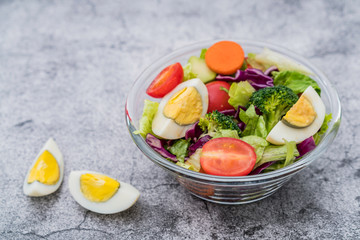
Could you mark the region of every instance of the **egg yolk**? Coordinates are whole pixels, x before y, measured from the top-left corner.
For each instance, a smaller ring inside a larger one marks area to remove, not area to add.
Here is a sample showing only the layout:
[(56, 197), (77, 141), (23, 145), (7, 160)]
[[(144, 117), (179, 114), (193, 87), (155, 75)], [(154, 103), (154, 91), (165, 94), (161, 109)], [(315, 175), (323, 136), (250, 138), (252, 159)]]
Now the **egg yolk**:
[(174, 120), (177, 124), (182, 125), (187, 125), (195, 123), (196, 121), (200, 119), (201, 115), (203, 109), (201, 96), (195, 87), (187, 87), (174, 94), (174, 95), (167, 103), (164, 108), (163, 113), (166, 117)]
[(120, 186), (119, 182), (107, 176), (99, 174), (92, 174), (88, 173), (86, 174), (82, 174), (80, 178), (80, 187), (83, 194), (87, 199), (93, 202), (104, 202), (108, 200), (116, 193)]
[(306, 127), (310, 125), (315, 119), (317, 115), (310, 101), (303, 95), (299, 98), (299, 99), (286, 114), (283, 118), (284, 121), (294, 127)]
[(45, 150), (40, 156), (37, 160), (30, 172), (28, 178), (27, 182), (30, 183), (37, 181), (43, 184), (49, 185), (53, 185), (57, 183), (59, 179), (60, 175), (60, 172), (58, 164), (55, 158), (49, 151)]

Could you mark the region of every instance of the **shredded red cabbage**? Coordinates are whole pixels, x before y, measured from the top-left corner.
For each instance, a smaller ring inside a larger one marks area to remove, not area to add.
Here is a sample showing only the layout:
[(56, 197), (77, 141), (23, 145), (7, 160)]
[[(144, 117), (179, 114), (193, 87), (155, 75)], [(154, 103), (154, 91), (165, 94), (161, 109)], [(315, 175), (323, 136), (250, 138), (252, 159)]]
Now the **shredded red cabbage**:
[(201, 137), (197, 142), (189, 146), (189, 156), (190, 156), (195, 153), (195, 152), (198, 148), (202, 148), (204, 144), (210, 140), (212, 138), (208, 135), (204, 135), (206, 136)]
[(273, 79), (269, 76), (264, 74), (261, 70), (253, 68), (249, 68), (244, 71), (242, 70), (237, 70), (237, 71), (234, 76), (220, 75), (216, 75), (216, 80), (221, 80), (231, 82), (235, 82), (246, 81), (246, 80), (257, 90), (262, 89), (260, 88), (270, 87), (274, 86), (273, 81)]
[(241, 131), (244, 131), (246, 127), (246, 124), (243, 122), (241, 121), (237, 124)]
[(236, 82), (243, 81), (247, 80), (243, 78), (245, 78), (245, 71), (239, 70), (237, 70), (234, 76), (224, 75), (218, 74), (215, 79), (217, 80), (221, 80), (231, 82)]
[(232, 109), (224, 110), (219, 113), (221, 113), (225, 115), (232, 116), (236, 119), (240, 121), (239, 117), (240, 109), (244, 109), (242, 110), (246, 111), (246, 107), (241, 106), (239, 105), (237, 109), (238, 110)]
[(311, 151), (316, 147), (315, 142), (313, 137), (312, 136), (301, 142), (302, 143), (297, 144), (297, 148), (299, 152), (300, 155), (296, 158), (299, 158), (306, 154), (307, 153)]
[(272, 162), (267, 162), (261, 165), (252, 171), (249, 175), (255, 175), (260, 173), (265, 169), (270, 166), (277, 161), (270, 161)]
[(270, 87), (274, 86), (272, 78), (264, 74), (261, 70), (252, 68), (251, 69), (247, 69), (245, 70), (246, 74), (246, 77), (250, 84), (257, 90), (262, 89), (260, 88)]
[(274, 71), (279, 71), (277, 67), (276, 66), (272, 66), (270, 67), (264, 71), (264, 74), (268, 76), (271, 76), (271, 73)]
[(225, 115), (231, 116), (235, 116), (236, 110), (234, 109), (227, 109), (219, 112)]
[(197, 121), (190, 129), (186, 131), (185, 136), (185, 138), (186, 140), (191, 139), (191, 141), (196, 142), (200, 136), (203, 132), (201, 128), (198, 125), (199, 122)]
[(260, 109), (256, 106), (253, 107), (255, 107), (255, 111), (257, 115), (261, 116), (263, 114)]
[(152, 147), (152, 148), (162, 156), (166, 158), (172, 160), (170, 161), (176, 162), (178, 161), (175, 155), (174, 155), (167, 151), (164, 147), (164, 141), (159, 139), (152, 135), (153, 134), (148, 133), (145, 140), (148, 145)]
[(236, 120), (240, 121), (240, 116), (239, 118), (240, 110), (241, 109), (245, 109), (246, 111), (246, 108), (242, 106), (239, 105), (234, 115), (235, 119), (238, 119)]
[(171, 147), (174, 143), (176, 141), (172, 140), (167, 140), (165, 145), (168, 147)]

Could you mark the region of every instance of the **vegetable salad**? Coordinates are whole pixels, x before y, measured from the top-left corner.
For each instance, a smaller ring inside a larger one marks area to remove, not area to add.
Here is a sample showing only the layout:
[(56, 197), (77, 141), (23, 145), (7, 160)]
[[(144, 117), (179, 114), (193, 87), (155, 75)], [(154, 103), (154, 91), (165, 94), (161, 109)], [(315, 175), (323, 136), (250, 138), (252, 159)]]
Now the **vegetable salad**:
[(136, 134), (140, 134), (151, 147), (162, 156), (180, 166), (193, 171), (222, 176), (239, 176), (259, 174), (286, 167), (314, 149), (327, 129), (332, 114), (326, 114), (324, 104), (320, 98), (321, 90), (316, 81), (310, 77), (314, 74), (307, 68), (280, 54), (265, 48), (261, 53), (249, 53), (246, 57), (242, 48), (238, 43), (230, 41), (220, 41), (201, 51), (198, 56), (191, 56), (186, 64), (174, 63), (163, 69), (152, 82), (146, 91), (151, 100), (145, 99), (143, 113)]

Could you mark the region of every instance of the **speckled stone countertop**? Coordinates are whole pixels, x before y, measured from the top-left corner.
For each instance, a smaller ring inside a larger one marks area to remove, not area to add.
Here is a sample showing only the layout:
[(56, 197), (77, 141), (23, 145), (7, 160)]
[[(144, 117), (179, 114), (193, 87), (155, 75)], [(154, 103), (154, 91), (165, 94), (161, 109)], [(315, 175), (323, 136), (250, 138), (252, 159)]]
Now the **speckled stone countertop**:
[[(0, 1), (0, 235), (0, 239), (293, 239), (360, 239), (360, 190), (359, 133), (360, 45), (360, 1), (352, 1), (200, 1), (85, 1)], [(219, 38), (226, 39), (244, 38), (265, 41), (286, 47), (307, 58), (325, 73), (337, 89), (343, 106), (343, 118), (338, 136), (328, 151), (308, 168), (298, 174), (273, 195), (261, 201), (247, 205), (229, 206), (208, 203), (191, 195), (168, 173), (144, 157), (130, 138), (124, 119), (124, 107), (126, 95), (137, 75), (154, 60), (175, 49), (199, 41)], [(141, 197), (131, 209), (115, 215), (101, 215), (85, 210), (74, 201), (69, 192), (67, 183), (70, 170), (88, 169), (106, 173), (133, 185), (141, 191)], [(64, 182), (56, 193), (42, 198), (29, 198), (22, 193), (22, 186), (27, 170), (33, 159), (49, 137), (55, 138), (64, 156), (65, 164)]]

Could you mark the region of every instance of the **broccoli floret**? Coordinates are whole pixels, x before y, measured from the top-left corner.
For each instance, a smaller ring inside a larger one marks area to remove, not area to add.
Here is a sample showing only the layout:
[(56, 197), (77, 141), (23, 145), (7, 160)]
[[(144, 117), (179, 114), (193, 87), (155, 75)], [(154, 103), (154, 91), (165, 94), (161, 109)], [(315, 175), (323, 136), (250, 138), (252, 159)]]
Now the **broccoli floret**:
[(284, 86), (278, 85), (279, 86), (269, 87), (263, 88), (253, 93), (249, 100), (248, 106), (252, 104), (256, 106), (263, 113), (264, 119), (266, 123), (266, 127), (268, 132), (281, 120), (282, 116), (286, 114), (286, 112), (298, 101), (298, 96), (289, 88)]
[(241, 131), (239, 127), (232, 116), (224, 115), (216, 110), (214, 111), (206, 114), (205, 117), (199, 119), (199, 125), (203, 131), (208, 133), (211, 136), (220, 131), (221, 130), (233, 130), (237, 131), (238, 135), (240, 135)]

